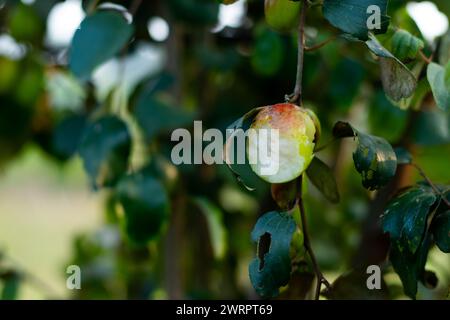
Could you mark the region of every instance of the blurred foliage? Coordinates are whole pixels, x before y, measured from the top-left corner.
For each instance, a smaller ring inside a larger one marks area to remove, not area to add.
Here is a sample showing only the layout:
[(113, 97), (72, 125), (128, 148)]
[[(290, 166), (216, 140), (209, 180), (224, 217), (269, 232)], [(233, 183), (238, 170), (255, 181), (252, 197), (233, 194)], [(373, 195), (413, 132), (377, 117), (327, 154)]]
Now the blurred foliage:
[[(33, 144), (41, 148), (54, 162), (63, 165), (72, 157), (81, 157), (94, 191), (105, 194), (104, 226), (96, 232), (81, 234), (73, 241), (74, 256), (68, 263), (79, 265), (83, 271), (82, 290), (75, 292), (73, 297), (82, 299), (237, 298), (257, 298), (256, 293), (293, 299), (310, 297), (311, 271), (291, 217), (285, 222), (288, 233), (271, 224), (260, 226), (268, 215), (279, 215), (269, 186), (251, 172), (248, 165), (235, 169), (254, 192), (247, 190), (224, 165), (172, 165), (169, 152), (176, 143), (169, 138), (173, 129), (183, 127), (193, 132), (193, 119), (203, 120), (203, 129), (216, 128), (223, 130), (252, 108), (281, 103), (294, 86), (297, 63), (297, 48), (295, 30), (283, 33), (272, 30), (264, 19), (263, 0), (245, 0), (246, 14), (239, 23), (218, 27), (220, 1), (200, 0), (161, 0), (143, 1), (135, 8), (137, 1), (107, 1), (123, 7), (103, 6), (106, 1), (85, 0), (80, 4), (87, 15), (68, 47), (53, 47), (46, 37), (50, 10), (65, 1), (45, 0), (26, 4), (17, 0), (0, 0), (0, 168), (6, 170), (26, 145)], [(433, 220), (432, 225), (415, 224), (414, 234), (395, 238), (395, 231), (409, 223), (407, 217), (388, 227), (394, 242), (390, 255), (393, 267), (403, 282), (405, 292), (387, 259), (386, 239), (379, 227), (379, 218), (389, 200), (402, 188), (423, 179), (410, 165), (379, 167), (377, 160), (396, 157), (391, 146), (405, 147), (415, 163), (438, 185), (450, 183), (450, 150), (449, 81), (450, 33), (429, 42), (405, 10), (406, 1), (356, 1), (367, 3), (378, 2), (383, 7), (383, 35), (370, 35), (357, 15), (349, 16), (344, 4), (353, 4), (355, 0), (325, 1), (322, 6), (308, 8), (306, 45), (312, 46), (330, 37), (337, 39), (318, 50), (306, 52), (303, 77), (305, 105), (316, 112), (322, 125), (322, 136), (318, 146), (329, 146), (320, 152), (321, 160), (311, 181), (304, 180), (305, 203), (309, 227), (318, 262), (327, 276), (337, 280), (324, 298), (403, 298), (407, 295), (419, 298), (447, 299), (450, 274), (448, 255), (441, 256), (430, 248), (436, 242), (439, 249), (448, 253), (448, 212), (435, 202), (409, 209)], [(0, 257), (0, 298), (16, 298), (21, 279), (20, 274)], [(384, 273), (383, 290), (371, 295), (360, 286), (367, 264), (381, 264)], [(169, 25), (169, 38), (162, 41), (153, 38), (148, 29), (149, 18), (162, 17)], [(338, 119), (354, 125), (351, 135), (359, 138), (334, 141), (332, 128)], [(251, 230), (259, 249), (262, 236), (270, 231), (277, 247), (266, 248), (263, 266), (250, 236)], [(361, 185), (361, 178), (353, 168), (352, 152), (356, 147), (354, 163), (360, 172), (366, 172), (365, 186), (372, 190), (368, 172), (378, 172), (376, 187), (390, 183), (380, 191), (367, 191)], [(435, 5), (448, 17), (450, 10), (449, 0), (434, 0)], [(255, 269), (275, 271), (279, 277), (270, 283)], [(424, 267), (436, 273), (439, 285), (428, 287), (430, 275)], [(428, 66), (421, 58), (422, 54), (434, 59)], [(417, 249), (406, 253), (402, 248), (412, 245)], [(298, 247), (289, 248), (291, 234)], [(279, 258), (283, 260), (282, 266), (273, 262)]]

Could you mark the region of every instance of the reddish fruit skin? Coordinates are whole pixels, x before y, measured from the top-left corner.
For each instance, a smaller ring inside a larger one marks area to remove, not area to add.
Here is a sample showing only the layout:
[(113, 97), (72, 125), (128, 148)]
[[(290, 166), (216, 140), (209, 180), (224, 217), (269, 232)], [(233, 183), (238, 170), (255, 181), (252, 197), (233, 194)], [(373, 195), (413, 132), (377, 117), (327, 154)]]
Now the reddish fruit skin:
[[(250, 166), (255, 173), (264, 180), (271, 183), (285, 183), (294, 180), (304, 172), (309, 165), (313, 157), (314, 148), (316, 143), (316, 134), (320, 131), (317, 117), (311, 111), (289, 103), (281, 103), (275, 105), (264, 107), (256, 116), (250, 128), (256, 132), (260, 130), (277, 130), (278, 136), (277, 143), (273, 144), (268, 141), (264, 142), (258, 141), (256, 136), (249, 136), (247, 152), (250, 160)], [(269, 154), (279, 155), (271, 158), (266, 163), (258, 158), (260, 151), (264, 152), (270, 150)], [(268, 164), (274, 170), (267, 171)], [(257, 160), (252, 162), (252, 158)]]

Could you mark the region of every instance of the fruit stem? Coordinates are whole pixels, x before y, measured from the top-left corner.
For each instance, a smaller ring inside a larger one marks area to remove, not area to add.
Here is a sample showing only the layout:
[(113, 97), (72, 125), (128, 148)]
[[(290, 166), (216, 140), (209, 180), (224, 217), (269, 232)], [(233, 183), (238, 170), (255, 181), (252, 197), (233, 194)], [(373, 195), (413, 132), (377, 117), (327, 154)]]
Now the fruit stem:
[(302, 6), (299, 25), (298, 34), (298, 50), (297, 65), (296, 82), (293, 94), (289, 98), (289, 102), (294, 103), (298, 103), (301, 107), (302, 103), (302, 84), (304, 59), (305, 43), (305, 35), (304, 33), (306, 17), (306, 13), (308, 8), (308, 4), (307, 0), (302, 0)]
[(301, 222), (304, 239), (304, 247), (306, 251), (310, 257), (317, 280), (315, 294), (315, 300), (319, 300), (320, 293), (322, 284), (324, 284), (329, 290), (331, 287), (331, 285), (323, 275), (317, 262), (314, 252), (312, 248), (309, 234), (307, 226), (306, 215), (303, 201), (302, 192), (302, 184), (303, 176), (300, 176), (297, 180), (297, 185), (298, 183), (297, 189), (298, 191), (297, 196), (297, 200), (300, 211)]

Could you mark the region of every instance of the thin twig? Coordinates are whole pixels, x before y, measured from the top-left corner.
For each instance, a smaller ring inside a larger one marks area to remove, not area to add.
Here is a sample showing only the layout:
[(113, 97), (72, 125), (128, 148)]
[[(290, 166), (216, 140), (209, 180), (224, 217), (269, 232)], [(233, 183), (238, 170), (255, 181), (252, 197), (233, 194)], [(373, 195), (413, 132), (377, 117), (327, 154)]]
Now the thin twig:
[(419, 54), (422, 60), (426, 62), (428, 64), (432, 63), (432, 58), (434, 57), (430, 56), (432, 57), (427, 57), (422, 50), (419, 50)]
[(309, 234), (307, 226), (306, 215), (303, 201), (302, 192), (302, 181), (303, 179), (301, 175), (297, 181), (298, 184), (297, 189), (298, 191), (297, 196), (297, 200), (300, 210), (301, 221), (304, 240), (304, 247), (306, 251), (310, 257), (317, 280), (315, 295), (315, 299), (317, 300), (319, 299), (322, 283), (329, 289), (331, 288), (331, 285), (323, 275), (317, 262), (314, 252), (312, 248)]
[(100, 0), (93, 0), (89, 6), (87, 10), (88, 14), (92, 14), (95, 10), (97, 7)]
[(308, 6), (307, 0), (302, 0), (302, 6), (299, 25), (298, 36), (298, 50), (297, 65), (296, 82), (294, 92), (289, 98), (289, 102), (293, 103), (297, 103), (302, 106), (302, 83), (304, 59), (305, 39), (304, 31), (306, 18), (306, 14)]
[(326, 40), (313, 46), (309, 47), (306, 46), (304, 49), (306, 53), (307, 52), (314, 51), (319, 49), (323, 47), (333, 41), (338, 37), (336, 36), (332, 36)]
[(411, 163), (411, 165), (417, 169), (419, 173), (426, 181), (434, 191), (436, 194), (440, 195), (441, 198), (444, 203), (450, 208), (450, 204), (448, 200), (447, 200), (445, 196), (437, 187), (429, 178), (425, 173), (421, 167), (414, 163)]

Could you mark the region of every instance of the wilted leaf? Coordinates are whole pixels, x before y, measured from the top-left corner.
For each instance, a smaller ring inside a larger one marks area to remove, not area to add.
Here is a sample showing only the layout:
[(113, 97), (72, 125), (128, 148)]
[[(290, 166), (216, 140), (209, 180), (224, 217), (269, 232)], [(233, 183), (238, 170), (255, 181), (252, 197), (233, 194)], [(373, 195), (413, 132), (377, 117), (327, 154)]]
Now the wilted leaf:
[[(258, 257), (253, 260), (249, 266), (249, 273), (251, 282), (256, 291), (260, 296), (268, 298), (277, 296), (279, 292), (279, 288), (287, 284), (290, 278), (291, 267), (290, 252), (290, 245), (292, 237), (296, 227), (294, 219), (288, 213), (270, 212), (262, 216), (257, 222), (252, 232), (252, 240), (258, 243)], [(268, 252), (262, 252), (261, 239), (264, 237), (268, 238), (269, 244), (264, 247), (268, 247)]]
[(445, 68), (435, 63), (429, 63), (427, 71), (427, 77), (431, 87), (437, 106), (444, 111), (449, 110), (450, 106), (450, 60)]
[(306, 171), (306, 173), (309, 178), (314, 185), (330, 202), (335, 203), (339, 203), (339, 194), (336, 181), (333, 173), (331, 169), (322, 161), (315, 156)]
[[(387, 0), (324, 0), (323, 7), (323, 13), (326, 19), (334, 26), (346, 33), (361, 40), (367, 40), (369, 31), (379, 34), (386, 33), (390, 20), (390, 19), (387, 15)], [(380, 24), (373, 29), (369, 30), (368, 26), (368, 22), (371, 22), (369, 18), (371, 17), (375, 17), (377, 12), (374, 15), (374, 11), (368, 10), (371, 8), (375, 8), (375, 5), (379, 10)]]
[(381, 45), (374, 35), (370, 34), (370, 39), (365, 43), (373, 53), (379, 57), (379, 62), (381, 70), (381, 78), (384, 90), (387, 95), (395, 101), (400, 101), (401, 99), (410, 97), (413, 93), (417, 85), (417, 81), (415, 77), (407, 67), (391, 53)]
[(131, 148), (131, 138), (127, 127), (123, 121), (113, 116), (107, 116), (97, 120), (86, 127), (79, 149), (79, 154), (83, 160), (84, 166), (89, 176), (94, 187), (109, 186), (113, 185), (122, 174), (127, 170), (128, 160)]
[(450, 210), (449, 210), (439, 215), (433, 220), (432, 225), (432, 230), (434, 238), (436, 244), (440, 250), (446, 253), (450, 253)]
[(382, 217), (382, 225), (384, 232), (389, 233), (391, 241), (396, 241), (403, 251), (407, 250), (414, 255), (423, 240), (427, 222), (427, 218), (431, 207), (436, 201), (436, 196), (432, 189), (426, 186), (418, 185), (409, 189), (393, 199), (390, 202), (386, 208)]
[(79, 78), (85, 80), (89, 78), (93, 70), (102, 63), (111, 58), (121, 50), (129, 40), (133, 32), (133, 26), (127, 22), (122, 13), (110, 10), (106, 11), (99, 11), (92, 15), (86, 17), (77, 30), (72, 40), (69, 64), (70, 70)]
[(118, 199), (124, 210), (125, 216), (124, 215), (125, 227), (128, 236), (135, 244), (144, 245), (158, 236), (169, 215), (169, 201), (167, 193), (162, 184), (154, 177), (150, 175), (144, 170), (127, 176), (121, 179), (117, 186), (117, 193)]

